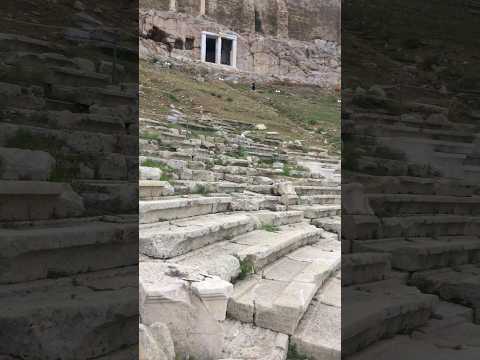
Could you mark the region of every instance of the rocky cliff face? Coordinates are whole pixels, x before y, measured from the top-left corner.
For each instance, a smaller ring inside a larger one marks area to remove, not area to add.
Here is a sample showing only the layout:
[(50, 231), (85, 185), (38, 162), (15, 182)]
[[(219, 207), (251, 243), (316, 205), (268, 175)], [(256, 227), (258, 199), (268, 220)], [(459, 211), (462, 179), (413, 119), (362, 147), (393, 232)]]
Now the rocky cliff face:
[(339, 39), (340, 5), (338, 0), (325, 0), (319, 1), (303, 0), (142, 0), (140, 14), (140, 47), (142, 56), (168, 56), (185, 60), (201, 61), (202, 32), (209, 32), (219, 34), (233, 34), (237, 35), (236, 68), (220, 67), (227, 71), (239, 71), (268, 77), (277, 80), (312, 84), (327, 87), (338, 86), (340, 75), (340, 58)]
[(140, 8), (153, 9), (163, 11), (173, 11), (193, 16), (204, 15), (236, 32), (242, 33), (249, 32), (255, 32), (260, 34), (306, 41), (317, 39), (340, 42), (340, 20), (341, 0), (335, 0), (210, 0), (140, 0)]

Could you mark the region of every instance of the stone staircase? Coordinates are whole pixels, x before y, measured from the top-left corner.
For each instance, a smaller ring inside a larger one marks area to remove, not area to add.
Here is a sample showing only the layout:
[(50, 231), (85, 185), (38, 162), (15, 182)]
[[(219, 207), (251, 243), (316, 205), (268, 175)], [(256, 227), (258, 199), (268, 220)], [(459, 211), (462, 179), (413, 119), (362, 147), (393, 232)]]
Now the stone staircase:
[[(346, 359), (358, 360), (370, 358), (393, 359), (411, 357), (415, 359), (436, 354), (438, 358), (455, 358), (476, 359), (478, 352), (471, 340), (479, 331), (478, 319), (474, 316), (478, 306), (478, 271), (480, 243), (477, 231), (479, 202), (478, 165), (468, 159), (477, 157), (476, 135), (479, 129), (474, 116), (475, 105), (460, 97), (471, 115), (459, 117), (445, 95), (433, 92), (422, 96), (422, 104), (403, 100), (403, 114), (380, 107), (375, 111), (364, 106), (365, 97), (373, 97), (372, 89), (365, 94), (357, 92), (344, 99), (345, 133), (354, 144), (358, 144), (359, 161), (351, 161), (343, 171), (342, 238), (343, 296), (342, 351)], [(376, 96), (380, 105), (395, 101), (395, 94), (385, 87), (384, 97)], [(461, 333), (467, 335), (462, 339), (456, 335)]]
[[(340, 211), (339, 160), (321, 152), (306, 153), (290, 149), (280, 140), (266, 140), (252, 125), (226, 121), (191, 118), (187, 124), (177, 119), (181, 111), (172, 108), (170, 115), (153, 120), (141, 118), (140, 141), (140, 254), (141, 312), (142, 322), (149, 327), (157, 321), (169, 326), (176, 354), (178, 358), (219, 359), (243, 358), (260, 359), (285, 359), (292, 348), (314, 359), (338, 359), (340, 352), (339, 334), (340, 330), (340, 287), (329, 284), (339, 284), (341, 254), (339, 237), (340, 231)], [(200, 310), (194, 314), (177, 303), (196, 304), (199, 298), (208, 309), (207, 315)], [(317, 329), (325, 320), (329, 325), (324, 337), (315, 336)], [(165, 313), (173, 313), (185, 320), (181, 325), (174, 325), (175, 319)], [(204, 334), (201, 338), (195, 330), (200, 322)]]
[[(5, 359), (23, 358), (62, 359), (105, 359), (117, 356), (137, 357), (138, 296), (137, 292), (138, 274), (137, 242), (138, 226), (136, 189), (138, 160), (137, 155), (136, 90), (132, 91), (138, 74), (135, 51), (127, 55), (118, 51), (116, 79), (112, 77), (112, 49), (106, 51), (99, 41), (67, 38), (69, 30), (102, 36), (112, 31), (100, 21), (92, 24), (94, 18), (82, 12), (78, 18), (68, 20), (68, 26), (40, 27), (41, 39), (38, 32), (25, 29), (31, 36), (6, 33), (0, 34), (1, 61), (0, 66), (0, 251), (1, 255), (0, 294), (1, 310), (0, 352)], [(130, 41), (121, 37), (120, 43)]]

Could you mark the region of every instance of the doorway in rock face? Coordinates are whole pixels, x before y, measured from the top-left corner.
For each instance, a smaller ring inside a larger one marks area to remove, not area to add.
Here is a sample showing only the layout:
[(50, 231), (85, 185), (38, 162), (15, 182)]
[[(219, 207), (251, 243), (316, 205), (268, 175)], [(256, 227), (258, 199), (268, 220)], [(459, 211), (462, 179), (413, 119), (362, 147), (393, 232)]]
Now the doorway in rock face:
[(216, 49), (217, 39), (213, 37), (207, 37), (206, 40), (206, 44), (205, 61), (208, 62), (212, 63), (216, 63)]
[(233, 40), (229, 39), (223, 38), (220, 40), (222, 41), (221, 52), (221, 64), (232, 66), (232, 62), (233, 41)]

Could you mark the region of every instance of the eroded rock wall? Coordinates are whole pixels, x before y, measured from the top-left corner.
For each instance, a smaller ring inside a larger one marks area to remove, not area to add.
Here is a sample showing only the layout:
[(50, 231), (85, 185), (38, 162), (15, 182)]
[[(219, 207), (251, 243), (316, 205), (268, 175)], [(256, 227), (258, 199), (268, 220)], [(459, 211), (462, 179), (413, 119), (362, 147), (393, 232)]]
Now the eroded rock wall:
[[(256, 32), (237, 33), (237, 68), (229, 71), (241, 71), (270, 77), (277, 80), (305, 83), (329, 87), (337, 86), (340, 78), (340, 51), (337, 43), (323, 40), (303, 41), (260, 34)], [(142, 57), (157, 56), (169, 56), (184, 60), (199, 61), (201, 57), (201, 37), (202, 31), (206, 31), (221, 34), (232, 33), (231, 28), (207, 18), (172, 12), (150, 10), (140, 10), (140, 52)]]
[(341, 0), (336, 0), (140, 0), (140, 8), (164, 11), (172, 10), (176, 12), (194, 16), (204, 15), (214, 21), (240, 33), (253, 32), (264, 35), (307, 41), (318, 39), (340, 42)]

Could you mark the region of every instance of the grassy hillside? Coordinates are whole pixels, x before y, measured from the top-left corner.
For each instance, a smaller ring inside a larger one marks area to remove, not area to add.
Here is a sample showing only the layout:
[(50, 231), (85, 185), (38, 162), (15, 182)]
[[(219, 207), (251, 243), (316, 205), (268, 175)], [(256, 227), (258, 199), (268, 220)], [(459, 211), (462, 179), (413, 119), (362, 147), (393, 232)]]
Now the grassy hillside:
[(141, 116), (152, 118), (166, 114), (171, 104), (180, 109), (187, 114), (208, 114), (214, 118), (233, 120), (252, 124), (265, 124), (268, 131), (277, 131), (287, 139), (304, 139), (307, 145), (316, 146), (322, 146), (337, 154), (340, 149), (340, 107), (334, 94), (324, 93), (317, 87), (279, 84), (257, 85), (257, 91), (252, 91), (249, 84), (235, 83), (218, 80), (196, 80), (197, 75), (177, 69), (165, 69), (145, 61), (140, 63), (140, 81), (141, 85), (140, 104)]

